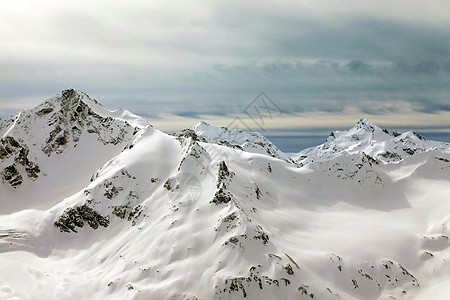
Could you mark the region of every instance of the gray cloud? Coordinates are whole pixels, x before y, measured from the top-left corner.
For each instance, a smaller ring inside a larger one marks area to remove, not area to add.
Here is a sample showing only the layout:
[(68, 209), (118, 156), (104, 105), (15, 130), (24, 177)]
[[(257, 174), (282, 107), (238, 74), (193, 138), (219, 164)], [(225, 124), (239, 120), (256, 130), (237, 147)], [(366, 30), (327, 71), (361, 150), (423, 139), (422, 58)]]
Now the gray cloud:
[(443, 100), (434, 98), (429, 96), (419, 96), (415, 98), (414, 99), (414, 108), (418, 111), (432, 114), (441, 111), (450, 111), (450, 102), (448, 98)]
[(437, 63), (434, 61), (421, 61), (413, 65), (412, 65), (404, 63), (398, 63), (397, 65), (400, 70), (405, 73), (417, 74), (436, 75), (441, 66)]
[(443, 70), (446, 72), (450, 72), (450, 63), (445, 63), (443, 66)]
[(125, 5), (100, 1), (88, 4), (84, 1), (65, 5), (45, 1), (31, 9), (1, 10), (0, 15), (0, 42), (5, 46), (0, 51), (0, 116), (9, 113), (14, 102), (21, 98), (32, 99), (29, 104), (36, 104), (60, 90), (71, 87), (86, 91), (109, 107), (124, 107), (141, 114), (155, 118), (162, 113), (172, 113), (193, 118), (203, 114), (232, 115), (239, 112), (263, 89), (291, 113), (315, 111), (340, 113), (349, 107), (355, 107), (367, 114), (381, 114), (400, 111), (403, 103), (418, 111), (432, 113), (449, 110), (450, 55), (449, 22), (445, 12), (450, 9), (450, 4), (444, 0), (425, 4), (419, 1), (371, 2), (340, 1), (338, 8), (334, 4), (291, 2), (228, 1), (214, 4), (206, 1), (152, 4), (147, 1), (138, 1)]
[(366, 74), (370, 73), (372, 68), (371, 67), (370, 65), (360, 60), (351, 60), (347, 65), (348, 68), (352, 71), (359, 74)]

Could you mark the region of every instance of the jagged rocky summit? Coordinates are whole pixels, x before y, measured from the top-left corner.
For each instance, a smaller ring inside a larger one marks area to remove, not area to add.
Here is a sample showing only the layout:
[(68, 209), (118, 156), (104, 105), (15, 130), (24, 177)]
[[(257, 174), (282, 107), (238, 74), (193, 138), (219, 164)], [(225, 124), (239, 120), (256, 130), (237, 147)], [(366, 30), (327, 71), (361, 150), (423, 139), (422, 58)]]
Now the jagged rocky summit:
[(12, 190), (22, 187), (35, 195), (36, 202), (46, 203), (48, 198), (53, 198), (55, 189), (62, 190), (67, 189), (66, 197), (86, 185), (86, 178), (110, 159), (121, 152), (125, 148), (131, 146), (133, 142), (148, 125), (147, 121), (126, 111), (117, 110), (112, 112), (102, 107), (98, 102), (82, 92), (71, 89), (62, 92), (49, 99), (31, 110), (23, 110), (17, 114), (6, 119), (0, 120), (0, 174), (4, 187), (0, 192), (1, 197), (0, 204), (13, 197), (16, 206), (32, 202), (27, 196), (20, 195)]

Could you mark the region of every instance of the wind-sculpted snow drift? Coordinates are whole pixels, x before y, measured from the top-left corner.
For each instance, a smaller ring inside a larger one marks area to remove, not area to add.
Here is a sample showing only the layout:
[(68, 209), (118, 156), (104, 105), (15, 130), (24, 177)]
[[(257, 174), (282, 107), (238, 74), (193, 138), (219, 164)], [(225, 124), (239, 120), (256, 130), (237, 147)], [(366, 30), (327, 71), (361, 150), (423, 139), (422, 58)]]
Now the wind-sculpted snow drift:
[[(450, 158), (448, 144), (427, 141), (415, 135), (384, 132), (364, 119), (347, 134), (336, 133), (323, 145), (303, 153), (296, 163), (260, 134), (217, 127), (203, 123), (173, 136), (158, 131), (142, 119), (126, 111), (109, 111), (81, 91), (66, 90), (37, 107), (0, 121), (0, 170), (2, 178), (0, 186), (0, 298), (7, 299), (324, 299), (444, 299), (450, 291), (449, 243), (450, 225)], [(339, 150), (330, 154), (325, 149), (335, 147)]]

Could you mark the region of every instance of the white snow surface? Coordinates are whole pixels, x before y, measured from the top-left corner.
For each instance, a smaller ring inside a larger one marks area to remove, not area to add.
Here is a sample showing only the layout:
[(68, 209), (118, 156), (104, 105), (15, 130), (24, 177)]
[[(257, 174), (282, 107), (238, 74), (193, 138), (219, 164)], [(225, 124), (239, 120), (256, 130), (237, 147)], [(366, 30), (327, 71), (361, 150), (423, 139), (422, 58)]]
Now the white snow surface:
[(214, 126), (202, 121), (192, 128), (201, 141), (223, 145), (234, 148), (253, 153), (265, 154), (285, 161), (290, 163), (294, 163), (291, 158), (280, 150), (265, 137), (258, 132), (247, 131), (239, 129)]
[(391, 132), (385, 129), (383, 130), (370, 122), (366, 119), (362, 118), (356, 126), (347, 131), (333, 131), (323, 144), (303, 150), (298, 153), (290, 156), (299, 164), (304, 165), (316, 161), (322, 161), (331, 159), (342, 155), (355, 154), (361, 151), (374, 158), (383, 162), (397, 162), (409, 156), (422, 152), (433, 150), (450, 153), (450, 143), (431, 141), (411, 131), (403, 133), (395, 132)]
[[(246, 151), (215, 139), (223, 129), (203, 124), (194, 127), (195, 134), (167, 135), (142, 122), (139, 117), (116, 117), (93, 102), (86, 105), (97, 115), (92, 117), (80, 102), (92, 101), (79, 91), (65, 91), (37, 108), (0, 122), (2, 140), (0, 166), (2, 170), (14, 164), (22, 179), (20, 184), (12, 179), (5, 180), (3, 170), (0, 190), (0, 299), (447, 299), (450, 291), (450, 201), (450, 154), (438, 150), (420, 151), (394, 163), (381, 163), (364, 151), (333, 156), (301, 167), (269, 154)], [(54, 145), (49, 137), (57, 125), (68, 133)], [(373, 136), (378, 142), (385, 137), (376, 128)], [(346, 148), (356, 149), (360, 140), (346, 143)], [(33, 162), (41, 168), (35, 179), (33, 171)], [(61, 109), (66, 101), (73, 104), (70, 110)], [(79, 104), (85, 113), (73, 114)], [(81, 134), (70, 131), (75, 125), (80, 128)], [(235, 144), (246, 144), (244, 138)], [(357, 127), (354, 134), (363, 133)]]

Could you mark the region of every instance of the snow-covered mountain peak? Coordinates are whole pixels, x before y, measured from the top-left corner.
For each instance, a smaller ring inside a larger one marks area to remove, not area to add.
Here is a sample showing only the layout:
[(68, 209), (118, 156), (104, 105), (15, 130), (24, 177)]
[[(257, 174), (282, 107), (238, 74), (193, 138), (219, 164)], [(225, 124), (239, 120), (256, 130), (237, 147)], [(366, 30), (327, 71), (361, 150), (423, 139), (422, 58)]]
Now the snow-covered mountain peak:
[(212, 126), (212, 125), (204, 121), (201, 121), (192, 128), (196, 130), (196, 131), (198, 130), (202, 130), (202, 128), (207, 128)]
[(108, 110), (104, 108), (101, 104), (94, 99), (90, 98), (87, 94), (77, 90), (69, 89), (61, 92), (50, 98), (34, 108), (20, 112), (28, 116), (40, 118), (53, 118), (56, 114), (59, 121), (66, 122), (74, 122), (82, 120), (86, 120), (87, 116), (95, 114), (101, 117), (108, 117)]
[(358, 129), (364, 129), (369, 131), (376, 127), (375, 125), (370, 122), (365, 118), (362, 118), (357, 122), (356, 127)]
[(88, 105), (91, 109), (99, 111), (106, 110), (100, 103), (85, 93), (79, 90), (71, 89), (67, 89), (57, 94), (44, 102), (44, 105), (50, 103), (56, 104), (60, 104), (60, 109), (69, 110), (73, 110), (73, 109), (77, 110), (77, 107), (81, 105)]
[[(261, 134), (259, 132), (249, 131), (233, 128), (215, 126), (202, 121), (189, 130), (194, 131), (199, 141), (217, 144), (253, 153), (265, 154), (280, 159), (289, 163), (293, 163), (293, 160), (287, 155), (280, 150), (271, 142)], [(185, 134), (188, 131), (184, 130)]]
[(323, 144), (300, 151), (297, 155), (293, 157), (296, 162), (303, 165), (316, 161), (320, 161), (329, 160), (342, 155), (357, 153), (361, 151), (375, 159), (385, 162), (397, 162), (408, 156), (421, 152), (425, 152), (431, 150), (437, 150), (443, 152), (450, 152), (450, 144), (441, 142), (430, 141), (414, 132), (410, 131), (403, 133), (383, 129), (371, 123), (367, 119), (363, 118), (358, 121), (356, 125), (347, 131), (333, 131)]
[(84, 118), (88, 115), (96, 115), (103, 118), (112, 118), (121, 120), (135, 127), (143, 128), (150, 125), (147, 121), (140, 117), (126, 110), (118, 109), (112, 111), (107, 109), (100, 103), (96, 100), (92, 98), (87, 94), (81, 91), (72, 89), (68, 89), (57, 94), (31, 110), (39, 116), (43, 116), (49, 114), (54, 110), (59, 112), (66, 116), (70, 116), (73, 121), (79, 118)]
[[(139, 129), (120, 117), (115, 117), (113, 112), (106, 109), (99, 103), (91, 98), (84, 92), (72, 90), (65, 90), (29, 111), (22, 111), (13, 126), (14, 136), (21, 136), (25, 139), (34, 139), (42, 141), (41, 135), (44, 135), (46, 142), (41, 149), (48, 155), (54, 152), (61, 153), (70, 144), (76, 145), (83, 135), (95, 135), (99, 141), (105, 144), (117, 144), (124, 140), (125, 132), (132, 128)], [(141, 121), (139, 117), (136, 117), (138, 123)]]
[(65, 90), (59, 93), (45, 101), (41, 104), (30, 110), (21, 112), (30, 116), (34, 114), (36, 118), (50, 120), (50, 126), (59, 123), (80, 123), (86, 121), (90, 116), (94, 115), (99, 118), (104, 117), (107, 111), (103, 106), (95, 100), (91, 99), (87, 94), (76, 90), (71, 89)]
[[(14, 195), (16, 205), (32, 205), (32, 201), (28, 200), (25, 191), (22, 198), (21, 194), (14, 190), (37, 190), (36, 202), (44, 203), (47, 199), (52, 198), (53, 186), (59, 182), (68, 181), (73, 183), (68, 189), (68, 193), (78, 186), (86, 184), (86, 175), (91, 174), (113, 156), (118, 154), (126, 147), (131, 145), (137, 137), (139, 131), (144, 131), (146, 121), (125, 111), (117, 112), (111, 112), (86, 94), (72, 89), (61, 92), (32, 109), (23, 110), (14, 116), (0, 121), (0, 178), (7, 188), (0, 192), (1, 203)], [(52, 171), (59, 168), (59, 174)]]
[(324, 144), (319, 146), (324, 152), (335, 152), (339, 149), (355, 149), (350, 153), (356, 153), (359, 151), (364, 151), (365, 148), (376, 142), (386, 141), (394, 136), (388, 130), (383, 130), (371, 123), (366, 118), (361, 118), (356, 125), (347, 131), (332, 131)]
[(360, 140), (367, 138), (373, 139), (380, 140), (388, 138), (392, 135), (389, 131), (385, 130), (383, 130), (379, 127), (370, 122), (366, 119), (365, 118), (361, 118), (354, 127), (349, 130), (346, 134), (354, 137), (358, 136)]

